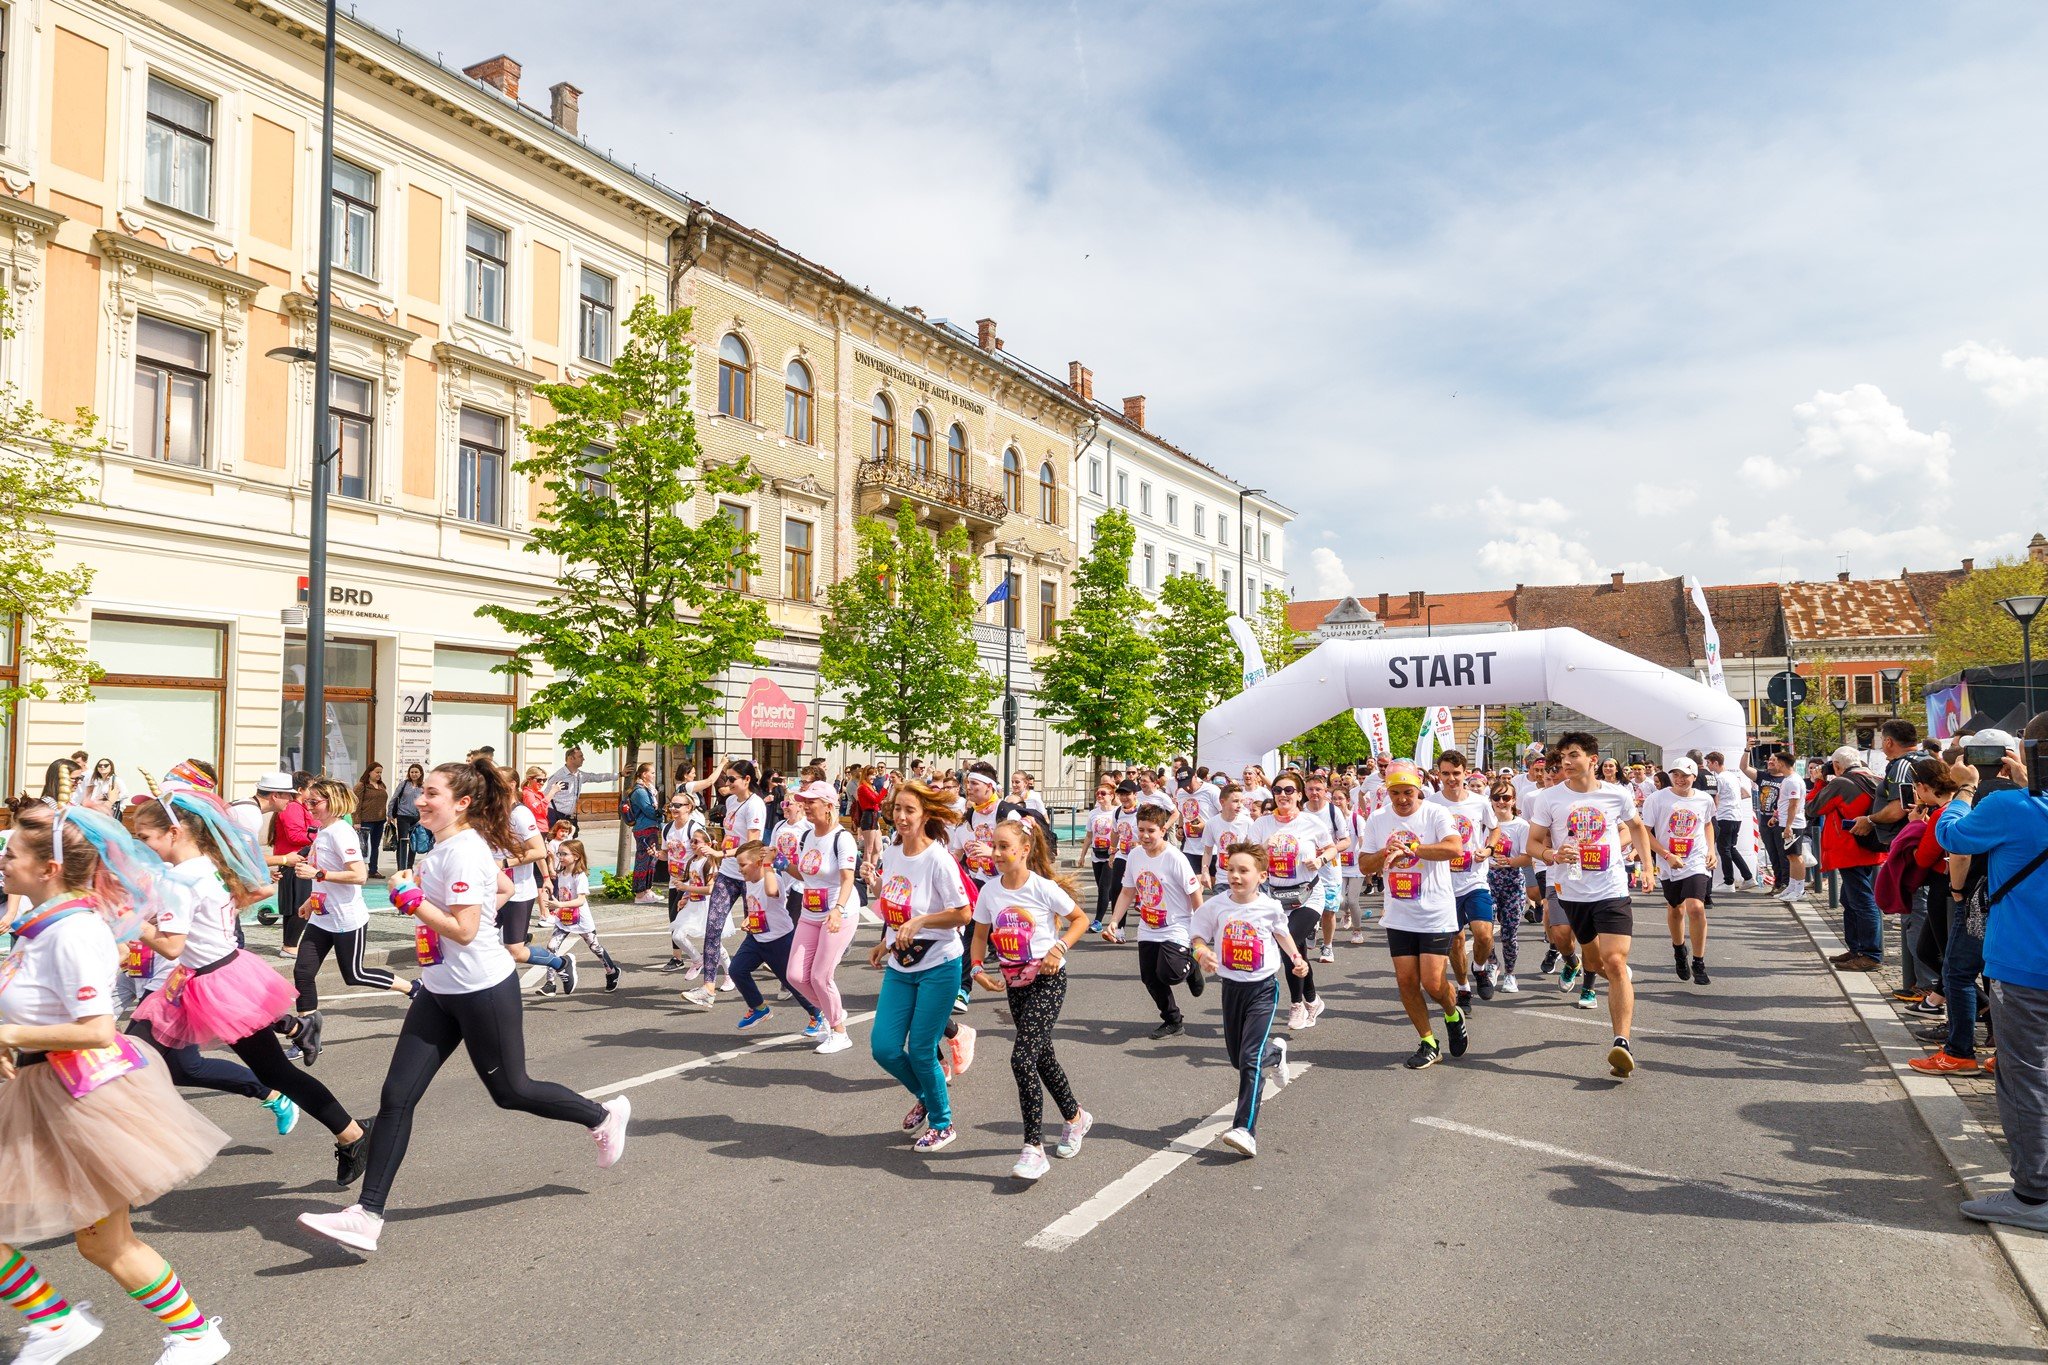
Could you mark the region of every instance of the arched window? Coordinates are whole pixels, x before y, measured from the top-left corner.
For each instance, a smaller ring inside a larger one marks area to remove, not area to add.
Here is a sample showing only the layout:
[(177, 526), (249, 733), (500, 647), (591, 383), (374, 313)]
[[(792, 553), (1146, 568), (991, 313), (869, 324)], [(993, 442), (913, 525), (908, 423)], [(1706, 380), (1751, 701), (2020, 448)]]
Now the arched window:
[(892, 406), (886, 395), (878, 393), (873, 401), (871, 458), (877, 461), (886, 461), (893, 458), (895, 426)]
[(911, 429), (912, 447), (912, 464), (917, 471), (927, 473), (932, 469), (933, 435), (931, 423), (927, 414), (921, 409), (913, 413)]
[(1056, 490), (1054, 471), (1050, 462), (1044, 462), (1039, 472), (1039, 518), (1048, 523), (1057, 523)]
[(813, 380), (809, 369), (800, 361), (792, 361), (787, 368), (785, 376), (785, 434), (787, 438), (805, 444), (811, 444), (813, 440), (813, 407), (814, 395)]
[(1003, 462), (1004, 495), (1007, 508), (1013, 512), (1022, 512), (1024, 508), (1023, 481), (1020, 454), (1012, 448), (1005, 451)]
[(722, 414), (744, 420), (752, 420), (752, 396), (751, 392), (752, 370), (748, 349), (736, 334), (727, 334), (720, 343), (718, 378), (719, 382), (718, 411)]
[(957, 423), (950, 426), (948, 438), (948, 477), (957, 484), (966, 485), (968, 478), (968, 447), (966, 434), (961, 426)]

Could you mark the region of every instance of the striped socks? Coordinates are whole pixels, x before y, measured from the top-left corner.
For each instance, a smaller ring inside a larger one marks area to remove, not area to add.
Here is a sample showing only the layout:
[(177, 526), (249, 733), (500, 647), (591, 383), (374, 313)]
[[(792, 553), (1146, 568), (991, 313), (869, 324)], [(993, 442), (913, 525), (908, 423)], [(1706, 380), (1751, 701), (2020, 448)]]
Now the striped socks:
[(129, 1292), (129, 1296), (156, 1315), (170, 1334), (183, 1336), (198, 1335), (206, 1330), (206, 1322), (174, 1271), (166, 1262), (160, 1276), (144, 1288)]
[(17, 1310), (31, 1327), (53, 1327), (71, 1313), (72, 1307), (19, 1251), (12, 1251), (0, 1268), (0, 1299)]

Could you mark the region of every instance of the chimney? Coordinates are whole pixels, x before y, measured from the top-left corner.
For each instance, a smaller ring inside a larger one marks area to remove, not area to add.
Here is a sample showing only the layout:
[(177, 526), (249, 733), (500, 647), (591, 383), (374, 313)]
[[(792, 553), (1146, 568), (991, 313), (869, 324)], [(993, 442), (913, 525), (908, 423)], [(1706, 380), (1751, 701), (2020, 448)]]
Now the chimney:
[(1962, 571), (1967, 574), (1974, 571), (1974, 558), (1963, 558), (1961, 562)]
[(2037, 531), (2030, 541), (2027, 548), (2027, 552), (2029, 560), (2036, 563), (2048, 564), (2048, 537)]
[(985, 350), (999, 349), (1000, 342), (996, 334), (997, 325), (994, 319), (985, 318), (977, 321), (977, 342)]
[(1378, 596), (1378, 605), (1376, 615), (1383, 619), (1388, 615), (1390, 594), (1382, 591)]
[(1418, 615), (1423, 614), (1425, 607), (1425, 592), (1418, 590), (1409, 592), (1409, 604), (1411, 611)]
[(1841, 584), (1848, 584), (1850, 581), (1850, 574), (1847, 570), (1838, 571), (1837, 581)]
[(479, 81), (501, 92), (508, 98), (517, 101), (519, 94), (520, 63), (506, 55), (500, 54), (494, 57), (465, 68), (463, 74)]
[(927, 316), (926, 312), (921, 307), (914, 305), (908, 305), (905, 309), (906, 313), (921, 320), (926, 320)]
[(1123, 402), (1123, 410), (1126, 421), (1137, 428), (1144, 429), (1146, 424), (1146, 398), (1142, 395), (1124, 397)]
[(1610, 573), (1611, 589), (1618, 590), (1624, 586), (1624, 573), (1620, 571)]
[(550, 87), (550, 120), (564, 133), (573, 136), (578, 133), (578, 121), (580, 89), (566, 82), (561, 82)]
[(1092, 379), (1092, 372), (1079, 361), (1071, 361), (1069, 367), (1069, 387), (1085, 402), (1092, 402), (1094, 398)]

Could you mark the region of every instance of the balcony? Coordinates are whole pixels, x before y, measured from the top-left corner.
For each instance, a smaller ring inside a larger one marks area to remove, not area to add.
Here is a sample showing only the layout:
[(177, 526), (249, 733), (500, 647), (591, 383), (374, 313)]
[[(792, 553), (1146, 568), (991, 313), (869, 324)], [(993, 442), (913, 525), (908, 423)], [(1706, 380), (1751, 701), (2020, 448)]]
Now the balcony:
[(856, 483), (860, 490), (872, 490), (877, 496), (861, 510), (881, 513), (899, 501), (908, 500), (921, 506), (921, 514), (935, 514), (938, 520), (958, 519), (974, 530), (993, 530), (1009, 515), (1003, 497), (995, 491), (980, 488), (902, 459), (863, 460), (858, 469)]

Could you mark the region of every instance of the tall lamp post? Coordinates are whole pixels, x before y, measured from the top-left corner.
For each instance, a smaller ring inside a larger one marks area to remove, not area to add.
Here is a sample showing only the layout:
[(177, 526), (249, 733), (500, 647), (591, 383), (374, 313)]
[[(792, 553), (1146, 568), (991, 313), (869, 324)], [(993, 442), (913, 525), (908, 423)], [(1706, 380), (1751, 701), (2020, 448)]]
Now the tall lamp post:
[(2032, 595), (2001, 598), (1997, 603), (2021, 625), (2023, 640), (2023, 701), (2027, 719), (2031, 721), (2035, 713), (2033, 671), (2031, 649), (2031, 626), (2048, 601), (2048, 596)]
[(1838, 720), (1838, 746), (1846, 744), (1846, 714), (1850, 704), (1847, 695), (1831, 699), (1830, 704), (1836, 713)]
[(1893, 718), (1898, 717), (1901, 700), (1901, 684), (1906, 671), (1904, 667), (1888, 667), (1880, 670), (1880, 675), (1890, 694), (1890, 713)]
[(1245, 499), (1249, 496), (1262, 496), (1267, 492), (1262, 488), (1240, 489), (1237, 498), (1238, 561), (1238, 615), (1242, 618), (1249, 619), (1245, 606), (1245, 552), (1246, 538), (1243, 525), (1243, 512)]
[(1004, 640), (1004, 687), (1002, 713), (1002, 790), (1007, 791), (1011, 776), (1010, 768), (1015, 726), (1015, 703), (1012, 690), (1013, 618), (1021, 609), (1010, 589), (1013, 558), (1009, 552), (989, 552), (983, 557), (999, 559), (1003, 562), (1003, 589), (1001, 626)]

